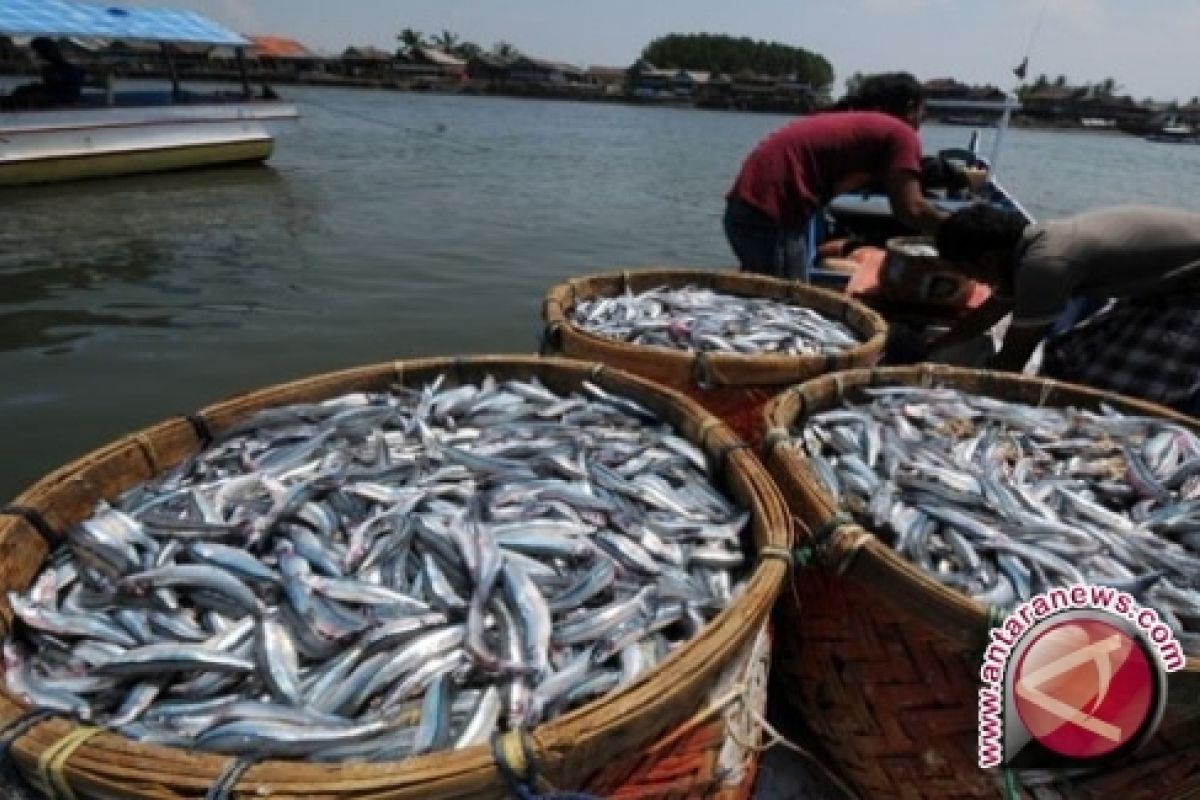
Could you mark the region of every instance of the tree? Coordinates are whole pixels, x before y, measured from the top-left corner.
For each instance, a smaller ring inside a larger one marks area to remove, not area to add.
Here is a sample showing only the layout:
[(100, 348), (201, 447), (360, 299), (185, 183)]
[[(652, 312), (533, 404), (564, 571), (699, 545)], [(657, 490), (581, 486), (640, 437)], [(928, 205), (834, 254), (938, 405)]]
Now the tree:
[(1068, 79), (1065, 75), (1060, 75), (1055, 79), (1054, 86), (1057, 88), (1066, 88)]
[(1103, 80), (1099, 86), (1100, 93), (1108, 96), (1112, 96), (1117, 87), (1116, 80), (1110, 77)]
[(846, 79), (846, 85), (845, 92), (847, 96), (855, 95), (861, 87), (862, 83), (865, 79), (866, 75), (860, 71), (854, 73)]
[(443, 29), (442, 33), (431, 36), (431, 40), (433, 45), (444, 52), (449, 53), (453, 52), (460, 38), (454, 33), (448, 30)]
[(406, 28), (398, 35), (397, 39), (401, 42), (402, 46), (401, 50), (403, 54), (410, 54), (415, 50), (424, 45), (424, 38), (422, 33), (410, 28)]
[(514, 45), (506, 41), (500, 41), (493, 45), (492, 49), (492, 53), (497, 56), (504, 59), (514, 59), (520, 57), (520, 52)]
[(454, 54), (463, 59), (468, 61), (479, 56), (484, 52), (482, 47), (476, 43), (467, 41), (460, 44), (455, 48)]
[(792, 78), (798, 82), (807, 84), (819, 94), (829, 89), (834, 80), (834, 71), (827, 59), (816, 53), (776, 42), (756, 41), (746, 37), (737, 38), (726, 35), (704, 34), (671, 34), (654, 40), (642, 51), (642, 58), (662, 68), (671, 69), (704, 70), (730, 75), (749, 73), (780, 78)]

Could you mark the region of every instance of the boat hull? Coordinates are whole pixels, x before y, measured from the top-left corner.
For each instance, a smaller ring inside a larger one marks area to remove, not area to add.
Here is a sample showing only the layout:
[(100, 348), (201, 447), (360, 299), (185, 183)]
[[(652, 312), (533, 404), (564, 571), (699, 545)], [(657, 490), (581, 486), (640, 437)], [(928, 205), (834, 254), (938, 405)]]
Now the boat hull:
[(0, 186), (16, 186), (264, 161), (273, 154), (275, 125), (296, 118), (295, 107), (284, 103), (251, 103), (184, 104), (166, 107), (77, 109), (0, 114)]

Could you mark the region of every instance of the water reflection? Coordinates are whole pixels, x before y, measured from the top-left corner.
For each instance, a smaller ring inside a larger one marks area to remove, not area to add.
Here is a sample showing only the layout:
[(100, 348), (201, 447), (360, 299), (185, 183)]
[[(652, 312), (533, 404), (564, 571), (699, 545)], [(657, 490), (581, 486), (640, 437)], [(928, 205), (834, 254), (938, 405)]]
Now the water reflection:
[(136, 327), (163, 328), (170, 327), (170, 318), (164, 315), (139, 318), (66, 309), (39, 311), (35, 310), (0, 313), (0, 352), (50, 348), (50, 353), (61, 352), (63, 346), (91, 335), (90, 329), (100, 327)]

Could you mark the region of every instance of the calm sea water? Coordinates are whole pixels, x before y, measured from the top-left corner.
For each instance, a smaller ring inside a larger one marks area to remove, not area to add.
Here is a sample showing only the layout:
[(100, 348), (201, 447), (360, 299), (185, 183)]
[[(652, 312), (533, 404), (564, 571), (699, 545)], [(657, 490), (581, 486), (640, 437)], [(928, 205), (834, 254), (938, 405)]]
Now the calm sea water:
[[(723, 195), (745, 152), (786, 117), (607, 105), (299, 88), (286, 92), (300, 103), (303, 120), (281, 136), (269, 167), (146, 177), (0, 192), (0, 501), (7, 501), (48, 470), (134, 429), (250, 389), (338, 368), (418, 355), (535, 350), (541, 297), (550, 285), (578, 273), (660, 265), (719, 268), (733, 265), (719, 226)], [(1002, 180), (1038, 218), (1122, 202), (1152, 202), (1200, 208), (1192, 177), (1200, 166), (1200, 148), (1157, 145), (1130, 138), (1011, 130), (999, 167)], [(922, 131), (927, 150), (965, 144), (969, 129), (931, 126)]]

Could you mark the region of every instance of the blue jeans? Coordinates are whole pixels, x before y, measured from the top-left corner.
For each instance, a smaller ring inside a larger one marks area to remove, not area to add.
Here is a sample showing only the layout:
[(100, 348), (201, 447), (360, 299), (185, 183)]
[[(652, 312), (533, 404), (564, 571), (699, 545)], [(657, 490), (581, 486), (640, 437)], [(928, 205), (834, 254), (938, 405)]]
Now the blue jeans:
[(809, 268), (810, 256), (808, 238), (805, 231), (784, 229), (764, 213), (738, 199), (728, 199), (724, 219), (724, 228), (727, 239), (743, 271), (792, 280), (809, 281)]

